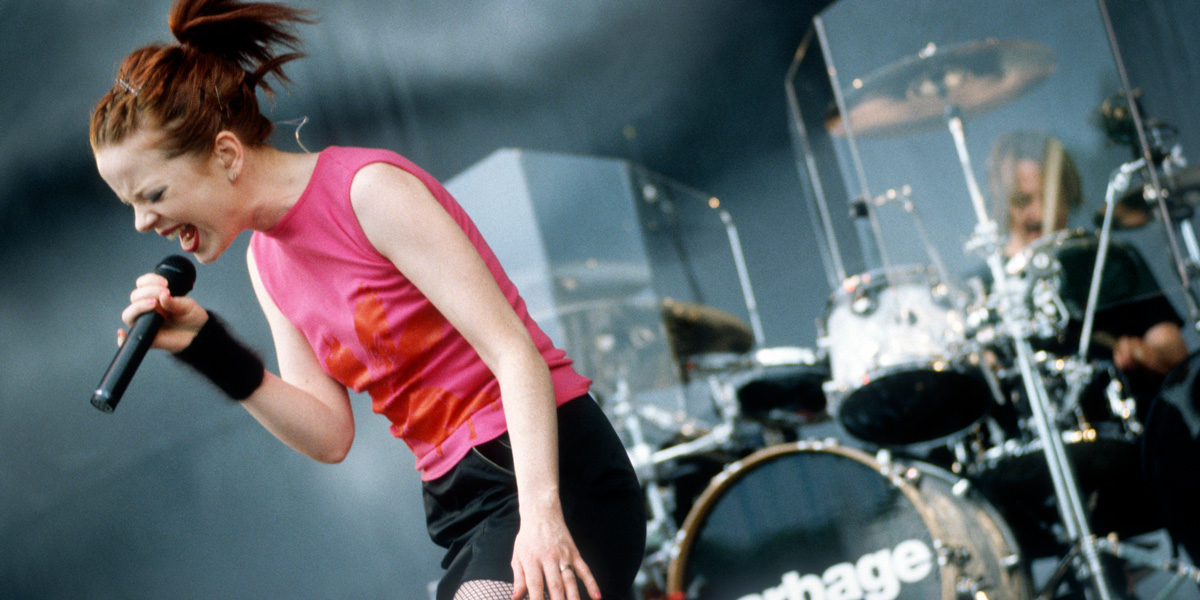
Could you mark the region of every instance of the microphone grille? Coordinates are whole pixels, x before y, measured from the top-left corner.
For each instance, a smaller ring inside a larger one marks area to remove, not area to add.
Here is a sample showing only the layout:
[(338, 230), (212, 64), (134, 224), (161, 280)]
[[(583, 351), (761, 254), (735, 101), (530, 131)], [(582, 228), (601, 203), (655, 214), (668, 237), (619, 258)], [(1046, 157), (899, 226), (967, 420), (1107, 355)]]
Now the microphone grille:
[(170, 255), (161, 261), (155, 268), (155, 272), (167, 279), (169, 292), (174, 296), (184, 296), (192, 289), (196, 276), (196, 270), (192, 262), (182, 255)]

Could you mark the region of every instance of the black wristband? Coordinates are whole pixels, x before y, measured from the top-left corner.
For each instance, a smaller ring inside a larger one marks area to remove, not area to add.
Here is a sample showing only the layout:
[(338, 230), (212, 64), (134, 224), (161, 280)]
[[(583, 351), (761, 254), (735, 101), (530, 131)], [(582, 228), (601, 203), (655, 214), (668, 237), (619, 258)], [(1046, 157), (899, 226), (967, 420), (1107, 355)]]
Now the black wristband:
[(233, 400), (245, 400), (261, 385), (265, 375), (263, 362), (254, 352), (233, 337), (219, 318), (210, 311), (208, 320), (197, 333), (190, 345), (183, 350), (175, 354), (176, 358), (192, 367), (211, 381)]

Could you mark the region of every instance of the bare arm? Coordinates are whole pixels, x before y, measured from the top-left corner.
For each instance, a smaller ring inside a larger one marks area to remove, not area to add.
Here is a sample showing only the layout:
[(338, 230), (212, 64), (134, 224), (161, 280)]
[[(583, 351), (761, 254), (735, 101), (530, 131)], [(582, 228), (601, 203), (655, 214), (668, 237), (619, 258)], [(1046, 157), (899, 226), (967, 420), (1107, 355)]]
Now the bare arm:
[(306, 339), (284, 316), (266, 292), (259, 277), (252, 253), (247, 251), (247, 259), (254, 290), (270, 326), (276, 349), (281, 379), (268, 373), (262, 387), (243, 403), (248, 412), (275, 436), (294, 449), (321, 462), (340, 462), (348, 453), (354, 437), (354, 421), (346, 388), (323, 371)]
[[(259, 388), (241, 403), (268, 430), (286, 444), (309, 457), (322, 462), (338, 462), (344, 458), (353, 440), (354, 425), (346, 390), (322, 371), (306, 341), (283, 316), (263, 290), (252, 257), (248, 257), (252, 282), (271, 328), (283, 379), (267, 372)], [(149, 310), (158, 310), (166, 318), (155, 340), (154, 347), (176, 353), (187, 347), (208, 318), (208, 313), (194, 300), (188, 297), (172, 297), (166, 287), (166, 280), (151, 272), (139, 278), (131, 297), (131, 303), (121, 315), (126, 324), (131, 324), (138, 315)], [(119, 332), (119, 343), (125, 332)]]
[(350, 195), (357, 216), (369, 241), (403, 273), (469, 342), (496, 377), (500, 387), (513, 450), (521, 523), (513, 558), (516, 593), (540, 600), (544, 585), (554, 599), (578, 597), (572, 573), (559, 570), (562, 565), (571, 565), (595, 598), (600, 592), (566, 529), (558, 492), (556, 405), (549, 370), (526, 330), (469, 239), (418, 178), (395, 166), (379, 163), (366, 166), (355, 176)]
[(1121, 371), (1143, 370), (1165, 375), (1186, 358), (1187, 348), (1179, 326), (1171, 322), (1160, 322), (1149, 329), (1140, 337), (1123, 337), (1118, 340), (1113, 352), (1114, 363)]

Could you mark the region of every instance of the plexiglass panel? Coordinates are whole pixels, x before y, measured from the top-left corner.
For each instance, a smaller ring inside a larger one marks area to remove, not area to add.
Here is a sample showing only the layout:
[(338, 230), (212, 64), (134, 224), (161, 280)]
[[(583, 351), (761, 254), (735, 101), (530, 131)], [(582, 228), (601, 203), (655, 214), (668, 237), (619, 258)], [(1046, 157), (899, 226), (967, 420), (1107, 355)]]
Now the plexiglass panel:
[[(1023, 130), (1057, 137), (1081, 174), (1083, 205), (1071, 213), (1069, 226), (1089, 226), (1101, 205), (1110, 171), (1129, 158), (1130, 149), (1111, 143), (1098, 119), (1100, 106), (1121, 91), (1099, 10), (1092, 2), (1047, 3), (1027, 0), (1009, 2), (912, 0), (883, 3), (866, 0), (840, 0), (814, 18), (814, 33), (835, 102), (822, 117), (819, 132), (808, 126), (809, 138), (830, 137), (834, 158), (826, 158), (825, 186), (845, 190), (830, 197), (830, 214), (848, 213), (852, 200), (865, 200), (870, 213), (850, 228), (857, 239), (838, 239), (841, 248), (866, 247), (861, 267), (849, 260), (847, 270), (878, 268), (884, 265), (933, 264), (940, 258), (953, 281), (978, 268), (984, 258), (965, 247), (983, 214), (993, 219), (1004, 214), (993, 209), (987, 167), (990, 151), (1004, 135)], [(948, 116), (961, 115), (962, 143), (956, 143)], [(980, 194), (971, 193), (972, 178)]]
[[(603, 402), (611, 401), (621, 389), (627, 390), (639, 407), (660, 406), (663, 418), (711, 413), (711, 406), (686, 407), (687, 403), (704, 401), (703, 395), (691, 400), (681, 377), (677, 344), (685, 343), (688, 354), (709, 351), (702, 345), (726, 343), (721, 331), (746, 343), (754, 334), (746, 297), (751, 288), (738, 269), (735, 223), (712, 196), (623, 160), (511, 149), (497, 151), (447, 183), (447, 187), (470, 214), (522, 294), (533, 317), (547, 334), (574, 359), (580, 371), (595, 381), (593, 389)], [(682, 339), (669, 336), (664, 323), (664, 302), (704, 308), (698, 327), (717, 324), (728, 329)]]

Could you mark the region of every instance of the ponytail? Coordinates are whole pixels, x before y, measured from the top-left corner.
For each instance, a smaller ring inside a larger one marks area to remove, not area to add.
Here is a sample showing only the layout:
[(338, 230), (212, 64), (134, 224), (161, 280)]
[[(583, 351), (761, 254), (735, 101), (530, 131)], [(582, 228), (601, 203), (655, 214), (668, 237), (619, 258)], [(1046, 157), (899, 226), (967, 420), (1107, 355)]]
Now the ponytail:
[(154, 44), (136, 50), (124, 59), (113, 87), (103, 96), (92, 113), (89, 138), (93, 149), (119, 143), (142, 126), (160, 128), (164, 136), (160, 147), (170, 156), (210, 151), (217, 132), (230, 129), (249, 146), (263, 145), (274, 127), (260, 111), (256, 91), (260, 87), (268, 97), (274, 92), (267, 79), (273, 78), (285, 84), (291, 82), (281, 69), (285, 63), (301, 57), (299, 39), (290, 28), (297, 23), (311, 23), (307, 12), (274, 3), (221, 0), (176, 0), (169, 11), (168, 26), (179, 43), (172, 45)]

